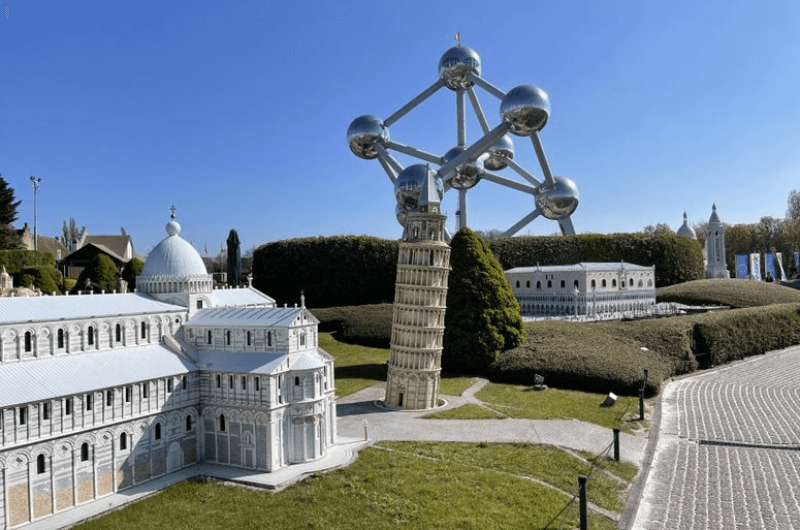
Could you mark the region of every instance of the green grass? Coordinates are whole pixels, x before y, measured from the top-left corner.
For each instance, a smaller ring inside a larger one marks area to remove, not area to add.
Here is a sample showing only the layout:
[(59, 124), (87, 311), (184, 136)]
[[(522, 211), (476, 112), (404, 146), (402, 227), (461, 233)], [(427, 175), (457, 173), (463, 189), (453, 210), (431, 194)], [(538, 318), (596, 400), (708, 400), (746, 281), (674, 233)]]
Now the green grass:
[(638, 468), (633, 464), (626, 462), (617, 462), (613, 460), (613, 452), (609, 451), (608, 455), (599, 456), (583, 451), (577, 452), (586, 460), (593, 463), (594, 466), (601, 468), (628, 482), (632, 482), (638, 473)]
[(442, 377), (440, 384), (440, 394), (452, 396), (461, 396), (463, 392), (473, 385), (477, 381), (471, 377)]
[(736, 308), (762, 306), (774, 304), (791, 303), (800, 303), (800, 291), (774, 283), (770, 283), (740, 279), (705, 279), (686, 282), (658, 289), (657, 294), (657, 300), (664, 302), (675, 302), (693, 305), (723, 305)]
[(425, 419), (467, 419), (472, 420), (499, 419), (505, 417), (500, 414), (484, 407), (474, 404), (466, 404), (462, 406), (424, 416)]
[[(277, 494), (215, 484), (183, 483), (126, 508), (80, 526), (83, 530), (162, 528), (188, 529), (199, 528), (291, 528), (328, 529), (452, 528), (469, 529), (530, 528), (571, 529), (577, 527), (577, 503), (573, 502), (562, 512), (570, 497), (524, 478), (535, 477), (570, 492), (577, 491), (577, 475), (587, 472), (586, 464), (557, 449), (530, 445), (493, 444), (483, 447), (472, 444), (391, 443), (363, 451), (356, 462), (347, 468), (309, 479)], [(595, 473), (590, 481), (589, 500), (615, 510), (621, 509), (623, 491), (619, 485)], [(590, 528), (603, 530), (616, 528), (612, 521), (590, 513)]]
[(329, 333), (319, 333), (319, 346), (335, 357), (335, 375), (336, 393), (338, 397), (346, 396), (373, 385), (386, 380), (386, 363), (389, 357), (389, 350), (350, 344), (338, 341)]
[(630, 417), (638, 414), (638, 402), (637, 398), (621, 397), (613, 407), (600, 407), (606, 395), (600, 394), (550, 388), (544, 391), (536, 391), (526, 386), (492, 383), (483, 388), (476, 396), (488, 406), (495, 409), (512, 418), (533, 419), (575, 419), (597, 424), (609, 428), (620, 428), (628, 431), (637, 426), (635, 422), (630, 421)]

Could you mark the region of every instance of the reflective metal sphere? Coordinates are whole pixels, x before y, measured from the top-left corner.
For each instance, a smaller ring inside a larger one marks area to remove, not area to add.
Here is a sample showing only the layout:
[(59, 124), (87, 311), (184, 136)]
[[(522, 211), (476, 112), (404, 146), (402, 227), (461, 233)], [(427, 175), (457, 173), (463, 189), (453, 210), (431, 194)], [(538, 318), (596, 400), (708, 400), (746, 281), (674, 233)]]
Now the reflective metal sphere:
[(574, 181), (566, 177), (554, 177), (554, 181), (553, 185), (543, 184), (539, 191), (535, 197), (536, 205), (544, 217), (551, 220), (559, 220), (569, 216), (577, 209), (580, 200), (578, 190)]
[(548, 120), (550, 112), (550, 103), (548, 94), (540, 88), (529, 85), (522, 85), (514, 88), (506, 94), (501, 103), (500, 112), (502, 118), (509, 126), (512, 133), (521, 136), (528, 136), (544, 127)]
[(514, 146), (510, 135), (505, 134), (493, 145), (487, 150), (488, 156), (484, 162), (484, 167), (491, 171), (501, 170), (507, 167), (507, 159), (514, 159)]
[(405, 228), (405, 224), (408, 212), (407, 208), (402, 205), (398, 203), (396, 206), (396, 216), (398, 223)]
[(357, 156), (364, 159), (373, 159), (377, 157), (377, 151), (374, 146), (379, 143), (383, 143), (389, 140), (389, 133), (388, 129), (379, 118), (371, 115), (363, 115), (352, 121), (347, 131), (347, 141), (352, 152)]
[(470, 48), (462, 46), (457, 46), (449, 49), (443, 54), (439, 62), (439, 73), (440, 77), (448, 88), (455, 90), (470, 88), (473, 84), (468, 78), (468, 74), (473, 73), (480, 76), (481, 70), (481, 62), (480, 57), (476, 51)]
[[(450, 186), (455, 189), (468, 189), (474, 187), (479, 181), (483, 172), (482, 168), (485, 164), (485, 160), (488, 158), (488, 154), (484, 153), (478, 157), (476, 161), (467, 162), (457, 167), (449, 181)], [(447, 163), (467, 149), (461, 146), (456, 146), (448, 151), (443, 157), (444, 164)]]
[[(436, 174), (427, 164), (414, 164), (405, 168), (398, 176), (395, 182), (395, 196), (398, 204), (404, 207), (408, 210), (416, 209), (418, 205), (420, 196), (429, 173), (433, 175)], [(440, 199), (442, 193), (440, 190)]]

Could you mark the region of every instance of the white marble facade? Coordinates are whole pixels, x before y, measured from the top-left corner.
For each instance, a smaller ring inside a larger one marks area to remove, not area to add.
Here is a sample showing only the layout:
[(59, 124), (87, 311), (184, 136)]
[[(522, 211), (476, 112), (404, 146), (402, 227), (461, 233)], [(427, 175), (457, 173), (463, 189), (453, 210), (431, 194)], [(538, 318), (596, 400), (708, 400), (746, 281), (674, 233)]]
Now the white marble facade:
[(173, 216), (167, 227), (168, 236), (151, 252), (139, 282), (143, 289), (138, 293), (0, 299), (0, 528), (16, 528), (202, 461), (268, 472), (323, 457), (336, 439), (333, 359), (317, 345), (317, 321), (305, 307), (276, 307), (274, 300), (253, 288), (214, 290), (195, 249), (180, 237), (180, 227)]
[(655, 303), (655, 268), (621, 262), (617, 263), (580, 263), (573, 265), (518, 267), (506, 271), (506, 276), (519, 303), (524, 316), (542, 317), (553, 316), (592, 316), (623, 312), (649, 310)]

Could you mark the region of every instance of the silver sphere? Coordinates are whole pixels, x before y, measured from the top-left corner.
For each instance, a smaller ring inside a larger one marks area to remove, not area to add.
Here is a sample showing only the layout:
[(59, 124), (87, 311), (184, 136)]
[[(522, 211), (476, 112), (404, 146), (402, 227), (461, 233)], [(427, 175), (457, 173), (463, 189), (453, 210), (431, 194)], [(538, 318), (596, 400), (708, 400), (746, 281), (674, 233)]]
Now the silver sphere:
[[(483, 172), (482, 168), (485, 164), (485, 160), (488, 158), (488, 154), (484, 153), (479, 156), (477, 160), (467, 162), (457, 167), (449, 181), (449, 185), (455, 189), (469, 189), (475, 186), (479, 181)], [(456, 146), (448, 151), (442, 158), (445, 164), (452, 160), (466, 150), (466, 147)]]
[(521, 85), (510, 90), (502, 100), (500, 111), (503, 121), (507, 123), (512, 133), (521, 136), (528, 136), (542, 129), (547, 123), (550, 112), (550, 103), (548, 94), (540, 88), (529, 85)]
[(514, 158), (514, 146), (510, 135), (505, 134), (493, 145), (487, 150), (488, 156), (484, 162), (484, 167), (491, 171), (496, 171), (501, 170), (507, 167), (507, 161)]
[(378, 153), (376, 149), (376, 144), (382, 144), (389, 140), (389, 133), (388, 128), (384, 125), (380, 119), (372, 115), (363, 115), (352, 121), (347, 131), (347, 141), (352, 152), (357, 156), (364, 159), (373, 159), (377, 157)]
[(466, 89), (472, 86), (473, 82), (469, 80), (470, 72), (480, 77), (481, 71), (481, 62), (480, 57), (476, 51), (470, 48), (462, 46), (456, 46), (447, 50), (442, 56), (439, 62), (439, 75), (447, 87), (453, 90), (459, 90)]
[(396, 206), (396, 218), (398, 222), (401, 226), (405, 227), (405, 223), (407, 218), (408, 210), (404, 205), (398, 203)]
[(563, 219), (571, 215), (577, 209), (580, 200), (578, 190), (574, 181), (566, 177), (554, 177), (553, 184), (544, 184), (540, 187), (538, 192), (535, 197), (536, 206), (545, 218), (552, 220), (558, 220)]
[[(419, 199), (429, 174), (434, 175), (436, 174), (427, 164), (414, 164), (405, 168), (398, 176), (395, 182), (395, 196), (398, 204), (408, 210), (412, 210), (417, 208), (419, 203)], [(440, 187), (439, 191), (441, 199), (443, 192)], [(441, 182), (436, 182), (439, 187)]]

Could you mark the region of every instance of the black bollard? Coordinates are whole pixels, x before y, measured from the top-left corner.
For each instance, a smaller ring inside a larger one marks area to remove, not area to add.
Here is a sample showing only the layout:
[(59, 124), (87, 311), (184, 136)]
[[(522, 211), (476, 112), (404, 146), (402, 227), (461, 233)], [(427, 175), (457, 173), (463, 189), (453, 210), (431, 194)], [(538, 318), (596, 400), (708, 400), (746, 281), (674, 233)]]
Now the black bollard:
[(580, 526), (580, 530), (588, 530), (588, 520), (587, 505), (588, 501), (587, 496), (587, 487), (588, 477), (583, 475), (578, 476), (579, 490), (579, 504)]
[(644, 402), (644, 389), (640, 389), (639, 394), (639, 421), (644, 421), (645, 417)]
[(614, 460), (618, 462), (620, 461), (620, 428), (613, 428), (613, 436)]

